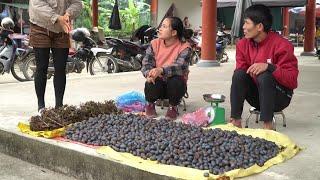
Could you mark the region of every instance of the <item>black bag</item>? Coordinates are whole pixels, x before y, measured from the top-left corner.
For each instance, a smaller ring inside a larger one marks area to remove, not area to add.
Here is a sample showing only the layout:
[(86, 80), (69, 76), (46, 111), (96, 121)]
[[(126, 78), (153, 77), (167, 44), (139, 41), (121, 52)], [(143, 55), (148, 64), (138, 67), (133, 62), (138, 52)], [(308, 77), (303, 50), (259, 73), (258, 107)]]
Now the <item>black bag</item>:
[(109, 29), (119, 30), (121, 29), (121, 25), (119, 13), (118, 4), (118, 0), (115, 0), (115, 4), (113, 8), (113, 9), (109, 23)]

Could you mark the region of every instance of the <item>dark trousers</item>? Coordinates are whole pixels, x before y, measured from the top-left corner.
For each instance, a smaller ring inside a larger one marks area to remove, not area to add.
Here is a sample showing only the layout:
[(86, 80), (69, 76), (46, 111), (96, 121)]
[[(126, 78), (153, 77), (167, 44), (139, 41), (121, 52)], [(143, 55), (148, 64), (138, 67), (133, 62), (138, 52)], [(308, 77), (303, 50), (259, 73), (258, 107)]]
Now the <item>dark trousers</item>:
[(230, 96), (231, 106), (231, 118), (237, 119), (241, 119), (243, 108), (244, 100), (246, 100), (249, 104), (257, 109), (261, 111), (260, 118), (261, 121), (271, 121), (273, 118), (273, 113), (280, 111), (287, 107), (290, 103), (293, 92), (278, 83), (270, 72), (265, 72), (258, 75), (256, 79), (256, 84), (247, 72), (243, 70), (235, 70), (232, 79), (231, 92)]
[[(55, 94), (55, 106), (60, 108), (63, 104), (63, 98), (65, 90), (66, 80), (66, 75), (65, 71), (66, 67), (66, 62), (68, 57), (68, 53), (69, 49), (67, 48), (51, 48), (52, 52), (55, 72), (54, 73), (54, 79), (53, 79)], [(38, 110), (45, 107), (45, 103), (44, 99), (47, 79), (47, 72), (49, 60), (50, 52), (50, 48), (34, 48), (36, 64), (36, 69), (34, 81), (35, 83), (35, 88), (38, 100)]]
[(144, 88), (145, 96), (147, 101), (152, 103), (159, 99), (169, 99), (169, 104), (173, 106), (175, 106), (179, 104), (182, 98), (186, 92), (186, 84), (181, 76), (174, 76), (169, 78), (165, 81), (159, 78), (156, 79), (155, 84), (146, 82), (145, 85), (145, 90)]

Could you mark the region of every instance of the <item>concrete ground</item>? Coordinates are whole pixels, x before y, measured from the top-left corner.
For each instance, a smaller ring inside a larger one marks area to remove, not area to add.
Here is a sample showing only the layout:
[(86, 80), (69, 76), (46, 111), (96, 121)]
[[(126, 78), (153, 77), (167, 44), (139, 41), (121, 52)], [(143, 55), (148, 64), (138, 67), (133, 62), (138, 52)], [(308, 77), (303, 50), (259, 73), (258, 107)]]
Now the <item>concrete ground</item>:
[(44, 168), (39, 167), (16, 158), (0, 153), (0, 179), (3, 180), (55, 180), (59, 179), (64, 180), (75, 180), (75, 178), (69, 177), (52, 171)]
[[(320, 146), (318, 138), (320, 137), (320, 113), (319, 109), (320, 105), (320, 61), (315, 57), (302, 57), (298, 56), (300, 73), (299, 76), (299, 86), (296, 90), (290, 106), (284, 111), (287, 118), (287, 128), (281, 127), (281, 121), (278, 121), (277, 131), (287, 135), (300, 146), (306, 148), (292, 159), (281, 164), (274, 166), (260, 174), (248, 177), (243, 179), (282, 179), (306, 179), (311, 180), (316, 179), (320, 179)], [(140, 72), (123, 73), (100, 76), (91, 76), (85, 73), (81, 74), (73, 74), (68, 76), (67, 85), (64, 102), (67, 104), (78, 105), (89, 100), (102, 101), (112, 99), (125, 92), (133, 90), (143, 92), (144, 84), (144, 79)], [(0, 129), (19, 134), (17, 127), (18, 121), (27, 121), (30, 116), (36, 113), (37, 105), (33, 82), (18, 82), (13, 79), (11, 75), (0, 76)], [(230, 91), (231, 79), (234, 67), (234, 49), (229, 49), (228, 54), (230, 58), (230, 62), (222, 64), (220, 67), (207, 68), (191, 67), (188, 84), (188, 90), (190, 97), (186, 100), (187, 106), (187, 112), (192, 112), (201, 107), (208, 105), (201, 96), (206, 93), (218, 93), (226, 95), (227, 99), (222, 105), (226, 110), (226, 116), (228, 117), (230, 113), (229, 95)], [(77, 145), (58, 143), (53, 140), (46, 140), (39, 138), (37, 140), (72, 149), (94, 156), (98, 156), (92, 151), (85, 147), (81, 147)], [(47, 106), (54, 106), (54, 93), (52, 79), (47, 82), (46, 100)], [(262, 124), (256, 125), (252, 118), (249, 126), (253, 128), (261, 128)], [(244, 108), (243, 118), (247, 118), (249, 106), (246, 104)], [(301, 48), (296, 48), (296, 54), (299, 55), (302, 50)], [(164, 115), (165, 110), (161, 111), (158, 109), (160, 115)]]

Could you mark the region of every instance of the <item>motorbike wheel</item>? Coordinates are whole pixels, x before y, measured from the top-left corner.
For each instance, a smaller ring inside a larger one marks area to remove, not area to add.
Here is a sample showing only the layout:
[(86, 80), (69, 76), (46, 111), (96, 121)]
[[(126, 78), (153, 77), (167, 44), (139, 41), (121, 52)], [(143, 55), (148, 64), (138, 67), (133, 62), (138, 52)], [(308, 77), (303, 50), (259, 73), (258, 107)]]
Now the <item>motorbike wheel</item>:
[[(34, 54), (32, 54), (26, 57), (24, 62), (23, 63), (23, 68), (22, 70), (23, 74), (27, 81), (33, 81), (34, 79), (34, 77), (36, 69), (36, 63)], [(47, 73), (47, 79), (50, 79), (53, 75), (52, 73)], [(48, 60), (51, 61), (51, 59)]]
[(14, 60), (12, 65), (11, 68), (11, 72), (14, 78), (21, 82), (27, 81), (27, 80), (24, 75), (23, 73), (23, 69), (24, 63), (20, 56), (17, 56)]
[(194, 51), (191, 56), (190, 63), (190, 65), (196, 64), (199, 60), (200, 58), (198, 52)]
[(223, 63), (228, 62), (229, 57), (228, 56), (226, 52), (225, 51), (222, 55), (222, 57), (220, 61), (220, 63)]
[(108, 73), (117, 73), (119, 70), (118, 64), (116, 62), (113, 57), (109, 56), (101, 56), (97, 57), (92, 61), (89, 64), (89, 70), (91, 75), (103, 74)]
[(226, 37), (227, 39), (227, 45), (231, 45), (232, 39), (230, 34), (229, 33)]
[(25, 77), (28, 81), (33, 81), (34, 79), (35, 71), (36, 67), (36, 63), (34, 54), (27, 56), (25, 62), (24, 61), (23, 73)]

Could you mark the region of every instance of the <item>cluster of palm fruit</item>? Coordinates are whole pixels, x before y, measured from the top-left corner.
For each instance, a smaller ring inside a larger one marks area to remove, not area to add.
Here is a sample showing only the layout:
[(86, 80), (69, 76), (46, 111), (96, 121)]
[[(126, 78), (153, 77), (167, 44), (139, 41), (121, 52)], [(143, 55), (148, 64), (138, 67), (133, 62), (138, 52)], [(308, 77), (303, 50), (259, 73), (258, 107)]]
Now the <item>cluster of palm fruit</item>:
[(101, 114), (112, 114), (110, 113), (116, 114), (123, 113), (118, 110), (114, 102), (115, 101), (106, 101), (102, 103), (90, 101), (80, 105), (80, 107), (65, 105), (61, 107), (57, 108), (50, 108), (43, 111), (41, 115), (36, 116), (32, 116), (30, 120), (30, 128), (32, 131), (36, 131), (51, 130), (67, 126), (67, 125), (85, 120), (91, 117), (95, 117)]

